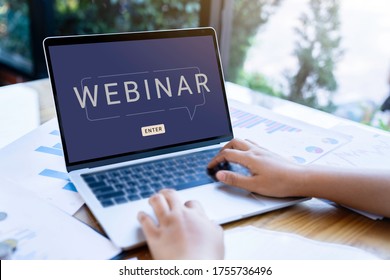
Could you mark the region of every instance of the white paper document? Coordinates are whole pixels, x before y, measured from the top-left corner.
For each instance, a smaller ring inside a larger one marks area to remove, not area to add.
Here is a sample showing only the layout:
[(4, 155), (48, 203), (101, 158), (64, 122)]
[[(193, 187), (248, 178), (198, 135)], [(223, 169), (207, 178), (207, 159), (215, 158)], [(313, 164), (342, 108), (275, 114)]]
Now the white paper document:
[(7, 240), (13, 240), (17, 243), (15, 252), (10, 257), (10, 259), (37, 259), (41, 260), (46, 259), (72, 259), (76, 260), (81, 259), (110, 259), (120, 253), (120, 249), (116, 248), (110, 241), (95, 231), (91, 228), (39, 198), (27, 190), (20, 187), (4, 178), (0, 177), (1, 182), (0, 187), (0, 211), (1, 215), (0, 224), (0, 242)]
[(53, 119), (21, 138), (0, 150), (0, 175), (31, 191), (40, 197), (51, 203), (57, 207), (72, 215), (84, 204), (84, 202), (69, 179), (65, 166), (61, 142), (60, 133), (58, 129), (57, 120)]
[(390, 133), (382, 132), (378, 130), (370, 129), (363, 129), (348, 125), (346, 126), (335, 126), (332, 130), (337, 131), (342, 131), (351, 137), (350, 143), (323, 157), (314, 163), (318, 164), (339, 167), (373, 169), (390, 170)]
[(261, 229), (252, 226), (248, 226), (225, 231), (225, 259), (248, 260), (372, 260), (380, 258), (365, 251), (349, 246), (317, 241), (313, 240), (293, 234), (267, 230)]
[(299, 164), (309, 164), (315, 161), (349, 142), (349, 138), (340, 133), (315, 126), (274, 113), (271, 111), (258, 106), (253, 106), (234, 101), (229, 101), (230, 116), (232, 121), (234, 136), (238, 138), (251, 140), (263, 147), (291, 160), (292, 161)]

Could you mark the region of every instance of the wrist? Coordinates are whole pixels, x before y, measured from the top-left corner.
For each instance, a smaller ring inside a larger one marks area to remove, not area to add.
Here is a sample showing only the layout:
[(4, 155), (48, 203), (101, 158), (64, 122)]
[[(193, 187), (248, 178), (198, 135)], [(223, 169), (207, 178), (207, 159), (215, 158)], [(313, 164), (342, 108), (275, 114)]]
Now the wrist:
[(306, 196), (312, 196), (308, 188), (311, 184), (310, 183), (312, 176), (312, 171), (310, 167), (304, 166), (296, 166), (297, 169), (295, 173), (293, 185), (294, 187), (292, 188), (293, 192), (294, 193), (290, 196), (301, 196), (305, 197)]
[[(299, 196), (314, 197), (324, 197), (329, 188), (329, 183), (331, 173), (324, 171), (324, 167), (321, 167), (313, 165), (311, 166), (307, 166), (303, 167), (301, 171), (299, 187), (298, 188)], [(323, 186), (328, 184), (328, 188), (324, 188)]]

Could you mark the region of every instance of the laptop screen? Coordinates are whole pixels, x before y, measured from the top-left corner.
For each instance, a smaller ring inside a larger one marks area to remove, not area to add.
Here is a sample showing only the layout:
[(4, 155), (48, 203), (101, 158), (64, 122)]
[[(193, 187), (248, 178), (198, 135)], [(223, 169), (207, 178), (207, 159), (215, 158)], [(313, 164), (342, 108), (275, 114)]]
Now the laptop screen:
[(56, 105), (67, 166), (99, 161), (126, 156), (137, 158), (145, 156), (145, 151), (151, 155), (210, 144), (229, 140), (232, 136), (232, 132), (215, 34), (211, 28), (173, 31), (49, 38), (45, 40), (45, 49)]

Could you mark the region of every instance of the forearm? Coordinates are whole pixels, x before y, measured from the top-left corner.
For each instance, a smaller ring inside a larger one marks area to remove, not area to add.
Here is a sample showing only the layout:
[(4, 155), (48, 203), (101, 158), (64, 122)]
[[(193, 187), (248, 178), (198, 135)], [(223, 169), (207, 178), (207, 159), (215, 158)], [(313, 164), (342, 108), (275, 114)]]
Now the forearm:
[(315, 197), (328, 199), (337, 203), (354, 208), (385, 216), (390, 218), (390, 172), (368, 170), (341, 170), (334, 168), (329, 168), (321, 166), (309, 166), (304, 174), (301, 184), (297, 189), (299, 195)]

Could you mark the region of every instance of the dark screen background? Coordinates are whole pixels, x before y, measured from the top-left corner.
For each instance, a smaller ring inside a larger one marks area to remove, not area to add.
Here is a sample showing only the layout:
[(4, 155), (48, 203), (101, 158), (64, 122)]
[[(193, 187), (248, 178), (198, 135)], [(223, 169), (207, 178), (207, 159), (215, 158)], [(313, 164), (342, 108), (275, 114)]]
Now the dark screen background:
[[(152, 39), (140, 41), (123, 41), (104, 43), (67, 45), (49, 47), (51, 62), (56, 89), (58, 108), (61, 119), (62, 133), (65, 140), (68, 159), (72, 163), (141, 151), (204, 139), (229, 135), (231, 134), (215, 49), (212, 36), (191, 37), (160, 39)], [(82, 86), (88, 86), (93, 95), (94, 85), (98, 85), (97, 106), (94, 108), (87, 97), (85, 110), (81, 108), (73, 87), (77, 87), (82, 97)], [(126, 102), (123, 81), (135, 81), (139, 86), (140, 100), (130, 103)], [(155, 77), (165, 84), (168, 76), (170, 80), (173, 96), (169, 97), (162, 91), (161, 98), (157, 98), (154, 82)], [(164, 123), (167, 133), (145, 137), (141, 133), (141, 127)], [(204, 91), (197, 93), (194, 74), (200, 72), (208, 76), (207, 86), (211, 92)], [(111, 96), (111, 100), (122, 103), (108, 106), (103, 84), (115, 83), (119, 86), (110, 86), (110, 91), (116, 91), (119, 93)], [(183, 75), (193, 92), (183, 91), (177, 96), (179, 80)], [(150, 100), (146, 99), (144, 80), (149, 82)]]

